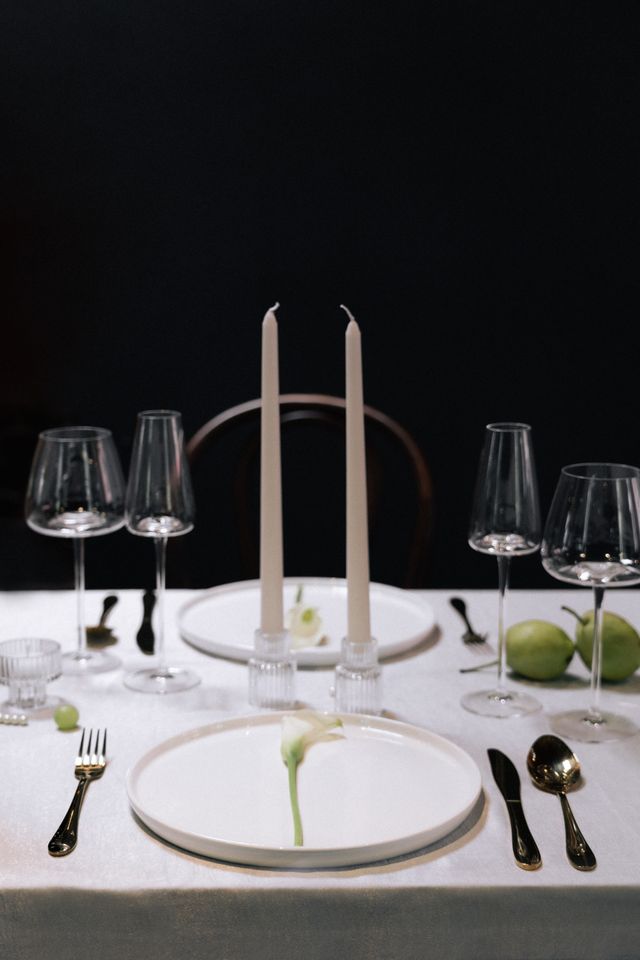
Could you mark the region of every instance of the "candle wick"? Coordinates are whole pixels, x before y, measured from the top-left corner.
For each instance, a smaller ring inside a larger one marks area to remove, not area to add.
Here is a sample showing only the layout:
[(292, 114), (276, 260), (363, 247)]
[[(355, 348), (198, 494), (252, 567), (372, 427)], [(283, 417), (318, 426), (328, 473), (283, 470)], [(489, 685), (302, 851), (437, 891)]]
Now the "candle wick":
[(279, 308), (280, 304), (281, 303), (277, 302), (270, 308), (269, 307), (270, 312), (274, 312)]
[(354, 316), (346, 306), (342, 304), (340, 304), (340, 308), (344, 310), (348, 317), (350, 321), (351, 321), (355, 320)]

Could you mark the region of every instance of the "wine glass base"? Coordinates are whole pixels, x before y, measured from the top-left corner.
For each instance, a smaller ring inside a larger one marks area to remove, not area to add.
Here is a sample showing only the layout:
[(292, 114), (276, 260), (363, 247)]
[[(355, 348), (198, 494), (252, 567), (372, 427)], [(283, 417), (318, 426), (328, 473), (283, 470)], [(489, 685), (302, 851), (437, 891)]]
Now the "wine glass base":
[(140, 692), (156, 694), (168, 694), (189, 689), (199, 684), (202, 679), (194, 672), (185, 668), (167, 667), (158, 667), (140, 670), (125, 675), (124, 684), (129, 688)]
[(632, 721), (626, 717), (606, 712), (600, 713), (597, 720), (589, 716), (586, 710), (574, 710), (550, 716), (551, 727), (554, 731), (569, 738), (584, 742), (606, 742), (620, 739), (640, 733), (640, 728)]
[(541, 709), (541, 704), (534, 698), (527, 694), (510, 691), (484, 690), (466, 694), (461, 700), (462, 706), (470, 712), (487, 717), (506, 718), (524, 715), (535, 712)]
[(121, 664), (121, 660), (113, 654), (103, 651), (86, 650), (62, 654), (62, 669), (64, 674), (71, 675), (82, 675), (106, 672), (118, 668)]

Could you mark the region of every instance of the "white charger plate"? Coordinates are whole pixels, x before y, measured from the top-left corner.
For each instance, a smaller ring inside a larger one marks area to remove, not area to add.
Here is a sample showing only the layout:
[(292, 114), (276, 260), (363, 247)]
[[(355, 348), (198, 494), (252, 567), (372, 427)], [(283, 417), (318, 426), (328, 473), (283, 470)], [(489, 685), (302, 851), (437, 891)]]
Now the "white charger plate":
[[(181, 637), (190, 644), (205, 653), (246, 661), (253, 655), (254, 634), (260, 618), (260, 580), (247, 580), (214, 587), (182, 605), (178, 612), (178, 625)], [(420, 644), (429, 636), (436, 622), (432, 606), (420, 595), (390, 585), (371, 583), (370, 588), (371, 631), (378, 642), (379, 657), (384, 658), (403, 652)], [(297, 588), (302, 584), (304, 604), (316, 608), (322, 620), (321, 632), (327, 636), (328, 642), (320, 646), (303, 647), (293, 651), (299, 666), (333, 666), (339, 661), (341, 640), (346, 635), (347, 613), (347, 588), (345, 578), (284, 578), (284, 613), (294, 605)]]
[(476, 763), (459, 746), (427, 730), (397, 721), (362, 715), (345, 715), (336, 739), (311, 745), (298, 769), (299, 798), (305, 846), (294, 846), (287, 770), (280, 753), (282, 711), (218, 722), (177, 735), (147, 752), (127, 772), (127, 790), (131, 806), (142, 822), (161, 838), (193, 853), (250, 866), (313, 868), (358, 865), (414, 852), (447, 836), (464, 821), (474, 807), (481, 790), (481, 775)]

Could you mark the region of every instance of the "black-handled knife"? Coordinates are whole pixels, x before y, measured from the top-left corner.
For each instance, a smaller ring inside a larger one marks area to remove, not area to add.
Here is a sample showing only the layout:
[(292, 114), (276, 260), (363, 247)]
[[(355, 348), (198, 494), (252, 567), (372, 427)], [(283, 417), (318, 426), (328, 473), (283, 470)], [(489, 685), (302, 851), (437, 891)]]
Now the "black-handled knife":
[(512, 761), (501, 751), (493, 748), (488, 748), (488, 754), (494, 778), (505, 801), (511, 825), (512, 841), (512, 848), (516, 862), (522, 869), (531, 870), (539, 868), (542, 864), (540, 852), (527, 824), (524, 814), (520, 797), (520, 781), (518, 773)]
[(136, 636), (137, 645), (143, 653), (150, 655), (154, 653), (155, 639), (154, 632), (152, 626), (152, 615), (156, 600), (155, 592), (152, 590), (145, 590), (143, 597), (143, 619)]

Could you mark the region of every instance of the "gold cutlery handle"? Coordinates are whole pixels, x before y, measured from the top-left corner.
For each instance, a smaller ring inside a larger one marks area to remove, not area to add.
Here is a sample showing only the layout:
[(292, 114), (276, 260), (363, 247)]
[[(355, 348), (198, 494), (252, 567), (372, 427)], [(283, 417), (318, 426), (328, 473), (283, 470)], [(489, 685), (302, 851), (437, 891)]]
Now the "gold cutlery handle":
[(529, 828), (519, 801), (507, 801), (507, 808), (510, 821), (512, 836), (512, 849), (517, 865), (526, 870), (534, 870), (539, 868), (542, 864), (540, 852)]
[(50, 841), (48, 845), (48, 852), (53, 856), (63, 856), (69, 854), (76, 847), (78, 836), (78, 822), (81, 808), (87, 786), (90, 778), (84, 778), (79, 781), (72, 801), (62, 822)]
[(564, 817), (567, 854), (572, 864), (579, 870), (593, 870), (596, 866), (596, 859), (591, 849), (582, 834), (574, 817), (566, 795), (563, 792), (559, 793)]

